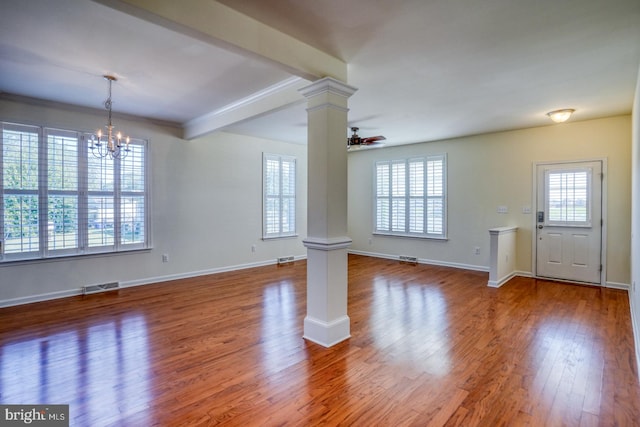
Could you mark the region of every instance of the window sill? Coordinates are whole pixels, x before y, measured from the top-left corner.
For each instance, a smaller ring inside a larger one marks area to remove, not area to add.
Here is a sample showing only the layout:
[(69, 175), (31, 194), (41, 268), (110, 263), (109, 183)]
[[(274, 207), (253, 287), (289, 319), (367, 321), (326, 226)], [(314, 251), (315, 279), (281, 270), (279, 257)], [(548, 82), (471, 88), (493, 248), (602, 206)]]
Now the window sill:
[(262, 240), (267, 241), (272, 240), (291, 239), (296, 239), (300, 236), (297, 234), (286, 234), (288, 235), (280, 236), (262, 236)]
[(375, 232), (371, 233), (375, 236), (393, 237), (406, 238), (442, 241), (449, 241), (448, 237), (444, 236), (420, 235), (415, 234), (399, 233)]
[(107, 257), (131, 254), (136, 253), (144, 253), (152, 251), (152, 247), (145, 248), (123, 250), (115, 252), (112, 251), (96, 252), (84, 254), (62, 255), (57, 256), (41, 257), (28, 258), (20, 259), (0, 260), (0, 268), (7, 266), (13, 266), (45, 263), (49, 262), (74, 261), (85, 259), (100, 257)]
[(294, 239), (299, 237), (299, 235), (297, 234), (292, 234), (292, 235), (272, 236), (263, 236), (262, 239), (264, 241), (276, 240), (285, 239)]

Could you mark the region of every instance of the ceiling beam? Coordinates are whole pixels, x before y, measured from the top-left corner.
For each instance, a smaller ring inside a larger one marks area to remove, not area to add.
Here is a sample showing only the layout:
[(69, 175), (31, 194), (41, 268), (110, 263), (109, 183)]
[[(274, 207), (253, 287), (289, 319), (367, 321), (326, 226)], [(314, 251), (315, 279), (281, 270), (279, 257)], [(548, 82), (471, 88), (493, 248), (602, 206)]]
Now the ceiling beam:
[(341, 81), (347, 82), (347, 65), (342, 61), (294, 38), (272, 28), (227, 6), (212, 0), (93, 0), (109, 7), (216, 46), (259, 60), (268, 62), (286, 72), (310, 81), (326, 77), (331, 77)]
[(222, 108), (186, 122), (183, 126), (183, 138), (190, 140), (238, 122), (258, 116), (306, 101), (299, 93), (299, 89), (309, 85), (308, 81), (297, 77), (293, 77), (237, 101)]

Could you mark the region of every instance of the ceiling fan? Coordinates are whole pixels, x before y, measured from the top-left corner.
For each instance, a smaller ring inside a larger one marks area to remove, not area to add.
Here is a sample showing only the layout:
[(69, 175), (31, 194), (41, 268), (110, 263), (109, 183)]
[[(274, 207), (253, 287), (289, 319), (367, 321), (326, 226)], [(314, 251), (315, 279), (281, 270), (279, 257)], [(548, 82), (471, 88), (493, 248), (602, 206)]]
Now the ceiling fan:
[(358, 127), (351, 127), (351, 131), (354, 133), (349, 137), (347, 139), (347, 148), (349, 149), (375, 145), (383, 145), (379, 142), (387, 139), (383, 136), (379, 135), (370, 137), (360, 137), (357, 133), (359, 129)]

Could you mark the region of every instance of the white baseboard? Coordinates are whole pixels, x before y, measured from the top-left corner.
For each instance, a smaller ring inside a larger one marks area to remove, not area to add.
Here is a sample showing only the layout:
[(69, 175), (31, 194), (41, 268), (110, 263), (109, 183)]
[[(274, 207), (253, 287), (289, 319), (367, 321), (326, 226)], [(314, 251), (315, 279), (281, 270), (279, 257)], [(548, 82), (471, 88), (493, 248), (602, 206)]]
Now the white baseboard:
[[(121, 288), (139, 286), (168, 281), (195, 277), (200, 276), (277, 264), (277, 259), (227, 266), (203, 270), (146, 278), (120, 282)], [(0, 308), (15, 306), (82, 295), (82, 288), (67, 290), (10, 299), (0, 300)], [(418, 258), (418, 263), (428, 265), (450, 267), (475, 271), (488, 272), (490, 267)], [(393, 260), (399, 260), (398, 255), (392, 255), (365, 251), (349, 250), (350, 254), (360, 255)], [(530, 277), (535, 277), (532, 272), (516, 271), (496, 283), (489, 282), (488, 286), (498, 288), (515, 276)], [(629, 291), (631, 285), (623, 283), (608, 281), (604, 287)], [(306, 255), (295, 256), (295, 261), (307, 259)]]
[(33, 303), (46, 301), (70, 297), (75, 296), (82, 295), (82, 288), (73, 289), (29, 296), (10, 299), (0, 300), (0, 308), (3, 308)]
[[(196, 271), (160, 276), (146, 278), (120, 282), (120, 287), (124, 288), (151, 284), (218, 273), (259, 267), (277, 264), (277, 259), (264, 261), (228, 266)], [(78, 289), (73, 289), (29, 296), (3, 300), (0, 300), (0, 308), (15, 306), (70, 297), (84, 294), (79, 287)], [(306, 259), (306, 255), (295, 256), (295, 261)]]
[(497, 281), (489, 280), (487, 285), (488, 287), (497, 288), (501, 287), (503, 285), (511, 279), (517, 275), (516, 272), (513, 272), (508, 275), (504, 277)]
[[(251, 263), (220, 267), (209, 269), (175, 274), (162, 276), (150, 277), (142, 279), (121, 282), (121, 287), (125, 288), (163, 282), (167, 281), (183, 279), (201, 276), (226, 272), (253, 268), (277, 264), (277, 259), (269, 260)], [(306, 259), (306, 255), (302, 256), (298, 256), (293, 260), (299, 260)]]
[(532, 272), (522, 271), (515, 271), (514, 274), (514, 276), (518, 276), (523, 277), (533, 278), (534, 276)]
[(635, 307), (634, 300), (635, 300), (634, 296), (630, 290), (628, 294), (630, 308), (631, 314), (632, 328), (634, 339), (635, 350), (636, 356), (637, 372), (640, 372), (640, 318), (638, 317), (637, 310), (640, 310), (640, 307)]
[(304, 320), (304, 329), (303, 338), (327, 348), (332, 346), (349, 338), (350, 338), (350, 318), (346, 315), (340, 317), (330, 322), (326, 322), (307, 315)]
[[(609, 281), (604, 284), (604, 287), (614, 289), (624, 290), (629, 291), (630, 289), (630, 285), (624, 283)], [(511, 277), (519, 276), (524, 277), (535, 278), (535, 276), (532, 272), (520, 271), (515, 271)], [(598, 287), (598, 284), (593, 284), (580, 282), (576, 282), (566, 281), (568, 283), (576, 283), (584, 285)], [(542, 280), (548, 280), (545, 278), (539, 278)], [(556, 281), (562, 281), (561, 279)]]
[[(420, 264), (449, 267), (450, 267), (468, 270), (485, 272), (489, 272), (489, 266), (483, 266), (473, 265), (458, 263), (436, 260), (432, 260), (428, 259), (418, 258), (417, 262)], [(371, 252), (355, 250), (349, 250), (348, 253), (353, 254), (381, 258), (393, 260), (399, 260), (399, 255), (393, 255)]]
[(608, 288), (624, 290), (629, 291), (630, 287), (630, 285), (628, 284), (616, 282), (608, 281), (606, 282), (605, 283), (605, 287)]
[(515, 277), (526, 277), (531, 278), (535, 276), (530, 272), (516, 270), (501, 279), (497, 281), (489, 281), (487, 287), (498, 288), (502, 286), (510, 280)]

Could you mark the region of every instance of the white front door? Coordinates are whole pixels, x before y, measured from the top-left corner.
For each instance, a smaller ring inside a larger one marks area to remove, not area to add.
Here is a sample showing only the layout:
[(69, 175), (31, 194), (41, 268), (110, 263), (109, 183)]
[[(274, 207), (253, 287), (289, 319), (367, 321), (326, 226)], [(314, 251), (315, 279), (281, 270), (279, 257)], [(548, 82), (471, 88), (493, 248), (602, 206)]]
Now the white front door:
[(602, 260), (602, 161), (592, 161), (588, 162), (537, 165), (536, 252), (536, 276), (549, 278), (601, 284)]

